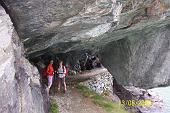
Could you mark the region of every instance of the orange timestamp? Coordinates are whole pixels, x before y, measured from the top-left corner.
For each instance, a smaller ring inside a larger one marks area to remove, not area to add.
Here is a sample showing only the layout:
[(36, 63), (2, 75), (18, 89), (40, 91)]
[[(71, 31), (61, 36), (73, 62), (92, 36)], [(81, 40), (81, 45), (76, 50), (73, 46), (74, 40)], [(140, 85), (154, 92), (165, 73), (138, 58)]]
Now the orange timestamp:
[(152, 105), (152, 101), (148, 99), (144, 100), (145, 99), (141, 100), (121, 100), (121, 104), (125, 105), (126, 106), (132, 107), (133, 106), (137, 106), (148, 107)]

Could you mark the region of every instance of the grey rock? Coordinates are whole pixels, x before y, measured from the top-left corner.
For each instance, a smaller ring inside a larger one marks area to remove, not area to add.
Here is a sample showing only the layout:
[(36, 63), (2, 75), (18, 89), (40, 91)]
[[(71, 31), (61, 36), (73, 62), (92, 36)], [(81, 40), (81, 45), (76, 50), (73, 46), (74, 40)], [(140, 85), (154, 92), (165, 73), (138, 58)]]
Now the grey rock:
[(128, 85), (133, 84), (134, 86), (138, 86), (146, 88), (159, 86), (160, 85), (167, 85), (169, 84), (170, 74), (169, 68), (170, 64), (169, 60), (170, 56), (170, 50), (169, 52), (170, 44), (170, 32), (169, 25), (165, 25), (165, 26), (154, 28), (152, 26), (143, 28), (143, 29), (139, 31), (137, 30), (132, 30), (128, 33), (126, 33), (126, 38), (116, 41), (111, 42), (102, 49), (101, 55), (103, 64), (115, 78), (117, 81), (123, 85)]
[(41, 85), (39, 80), (40, 76), (38, 71), (36, 67), (32, 66), (27, 59), (25, 59), (23, 55), (24, 55), (23, 46), (21, 42), (20, 43), (19, 38), (8, 15), (6, 13), (4, 9), (0, 6), (0, 58), (0, 88), (0, 112), (3, 113), (45, 113), (45, 108), (44, 106), (46, 102), (43, 98)]
[[(91, 79), (81, 83), (86, 86), (92, 90), (93, 90), (97, 93), (101, 94), (105, 91), (107, 90), (112, 93), (113, 92), (112, 88), (113, 86), (112, 75), (106, 70), (105, 72), (98, 74), (91, 78)], [(110, 79), (107, 79), (108, 77)], [(107, 74), (107, 78), (106, 77)]]
[(45, 49), (46, 53), (49, 50), (59, 50), (55, 52), (70, 51), (71, 47), (78, 46), (82, 41), (87, 42), (92, 36), (92, 39), (98, 36), (107, 32), (111, 27), (111, 23), (115, 21), (115, 19), (118, 15), (116, 10), (122, 11), (118, 8), (122, 6), (117, 5), (115, 0), (69, 0), (71, 1), (63, 0), (57, 0), (59, 1), (53, 0), (29, 0), (23, 1), (3, 0), (6, 7), (12, 19), (17, 31), (25, 46), (26, 51), (30, 55), (39, 54), (43, 54), (38, 51), (43, 52)]

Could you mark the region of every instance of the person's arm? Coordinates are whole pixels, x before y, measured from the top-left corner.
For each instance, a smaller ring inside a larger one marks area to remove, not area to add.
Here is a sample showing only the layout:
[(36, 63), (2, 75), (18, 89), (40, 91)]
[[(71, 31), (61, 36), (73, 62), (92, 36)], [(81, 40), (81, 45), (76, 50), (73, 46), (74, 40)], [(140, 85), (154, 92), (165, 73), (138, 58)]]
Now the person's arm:
[(55, 72), (56, 71), (53, 71), (53, 76)]
[(58, 74), (59, 74), (58, 69), (57, 67), (56, 72)]
[(64, 65), (64, 74), (66, 74), (66, 67)]

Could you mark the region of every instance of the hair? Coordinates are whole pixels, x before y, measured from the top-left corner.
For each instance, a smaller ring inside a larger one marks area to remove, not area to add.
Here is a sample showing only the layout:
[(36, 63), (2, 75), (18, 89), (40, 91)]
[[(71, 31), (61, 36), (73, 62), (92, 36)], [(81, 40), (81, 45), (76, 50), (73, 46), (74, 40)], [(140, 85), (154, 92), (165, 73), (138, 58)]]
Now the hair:
[(59, 62), (60, 64), (62, 62), (63, 63), (62, 59), (61, 61), (60, 59)]
[(57, 67), (59, 68), (60, 66), (61, 61), (62, 62), (62, 66), (63, 68), (64, 64), (63, 60), (59, 60), (58, 63)]
[(50, 62), (51, 64), (51, 61), (54, 62), (51, 58)]

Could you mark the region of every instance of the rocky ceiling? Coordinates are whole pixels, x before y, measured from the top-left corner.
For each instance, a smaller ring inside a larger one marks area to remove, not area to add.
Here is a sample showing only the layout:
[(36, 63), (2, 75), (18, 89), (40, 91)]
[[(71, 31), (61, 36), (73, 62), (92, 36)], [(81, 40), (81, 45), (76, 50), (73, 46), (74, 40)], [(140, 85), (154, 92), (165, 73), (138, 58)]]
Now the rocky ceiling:
[[(153, 18), (148, 20), (151, 14), (159, 18), (160, 14), (166, 9), (156, 9), (154, 5), (155, 3), (159, 7), (161, 7), (160, 3), (153, 2), (153, 0), (137, 0), (116, 0), (68, 0), (14, 0), (2, 0), (2, 4), (4, 4), (12, 19), (17, 31), (25, 46), (26, 53), (33, 56), (42, 54), (47, 51), (51, 51), (55, 53), (62, 52), (67, 52), (71, 50), (77, 49), (94, 48), (94, 49), (99, 48), (107, 43), (117, 39), (124, 38), (126, 34), (129, 30), (129, 26), (135, 33), (137, 28), (141, 29), (146, 25), (147, 26), (153, 22)], [(141, 23), (145, 23), (149, 23), (142, 26), (134, 24)], [(167, 0), (163, 0), (167, 5)]]

